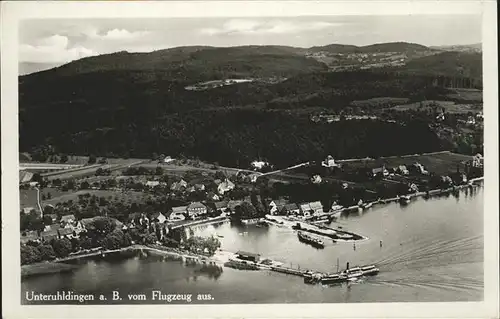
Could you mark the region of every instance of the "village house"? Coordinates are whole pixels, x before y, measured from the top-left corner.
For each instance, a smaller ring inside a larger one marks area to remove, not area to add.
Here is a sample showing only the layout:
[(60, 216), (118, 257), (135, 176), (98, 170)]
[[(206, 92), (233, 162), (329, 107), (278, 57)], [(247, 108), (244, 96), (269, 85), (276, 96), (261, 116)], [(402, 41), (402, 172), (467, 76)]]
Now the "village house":
[(322, 179), (320, 175), (315, 175), (311, 177), (311, 182), (314, 184), (320, 184), (322, 181)]
[(130, 213), (128, 216), (128, 222), (131, 224), (135, 224), (139, 222), (139, 219), (141, 215), (141, 213), (137, 212), (133, 212), (135, 213)]
[(57, 229), (48, 229), (50, 230), (42, 231), (40, 235), (40, 236), (43, 242), (49, 242), (53, 240), (55, 240), (59, 238), (59, 234)]
[(40, 184), (39, 183), (35, 181), (31, 181), (27, 184), (31, 187), (36, 187)]
[(58, 234), (59, 234), (59, 238), (66, 238), (70, 239), (74, 237), (74, 234), (72, 229), (70, 228), (61, 228), (57, 230)]
[(305, 203), (300, 205), (299, 208), (299, 214), (306, 216), (323, 213), (323, 206), (320, 201), (314, 201), (316, 202)]
[(212, 192), (208, 192), (207, 197), (208, 200), (219, 201), (220, 199), (219, 195), (218, 195), (214, 192), (210, 191)]
[(248, 178), (251, 183), (255, 183), (257, 180), (259, 176), (259, 174), (252, 174), (248, 175)]
[(173, 191), (181, 191), (187, 187), (187, 182), (182, 179), (178, 182), (173, 182), (170, 189)]
[(147, 181), (145, 185), (148, 187), (153, 188), (160, 185), (160, 182), (158, 181)]
[(440, 113), (436, 116), (436, 120), (439, 121), (444, 121), (445, 119), (445, 115), (444, 113)]
[(170, 156), (166, 156), (163, 160), (162, 162), (165, 163), (170, 163), (174, 161), (174, 159)]
[(268, 208), (271, 215), (275, 215), (279, 213), (288, 202), (287, 200), (281, 199), (276, 199), (278, 200), (273, 200), (268, 204)]
[(31, 180), (34, 174), (33, 173), (28, 171), (20, 170), (19, 173), (19, 182), (20, 184), (29, 183)]
[(86, 229), (84, 225), (81, 221), (77, 221), (75, 226), (73, 227), (72, 228), (73, 232), (75, 233), (76, 237), (79, 237), (79, 234), (85, 231), (86, 231)]
[(411, 193), (415, 193), (419, 191), (418, 186), (414, 183), (410, 183), (408, 186), (408, 191)]
[(218, 189), (219, 194), (223, 195), (225, 193), (234, 189), (235, 185), (235, 184), (228, 179), (225, 179), (224, 181), (219, 184), (218, 183), (217, 191)]
[(253, 161), (251, 164), (251, 166), (255, 169), (260, 169), (264, 168), (264, 167), (269, 165), (269, 163), (264, 161)]
[(46, 216), (50, 217), (52, 223), (56, 223), (57, 219), (57, 215), (55, 214), (44, 214), (44, 216)]
[(409, 172), (405, 165), (399, 165), (397, 168), (397, 172), (403, 175), (408, 175), (409, 173)]
[(417, 162), (415, 163), (414, 163), (412, 167), (413, 167), (414, 170), (418, 173), (423, 175), (427, 175), (429, 171), (425, 170), (424, 166)]
[(217, 201), (219, 202), (215, 202), (208, 204), (210, 208), (214, 211), (219, 213), (220, 214), (226, 214), (228, 209), (228, 202), (224, 201)]
[(476, 168), (482, 168), (484, 163), (484, 160), (482, 155), (480, 154), (475, 154), (477, 155), (473, 156), (472, 162), (472, 166)]
[(200, 202), (193, 202), (187, 206), (187, 213), (189, 217), (194, 218), (195, 218), (202, 215), (206, 215), (207, 213), (207, 207), (203, 204)]
[(335, 162), (334, 158), (330, 155), (328, 155), (326, 159), (321, 163), (322, 165), (322, 166), (331, 168), (332, 167), (338, 167), (339, 165)]
[(168, 219), (160, 212), (155, 212), (157, 213), (153, 213), (151, 217), (151, 220), (159, 223), (163, 223)]
[(285, 204), (280, 211), (280, 214), (283, 215), (296, 215), (300, 213), (300, 210), (296, 203), (290, 203), (289, 204)]
[(187, 206), (180, 206), (176, 207), (172, 207), (171, 212), (168, 219), (171, 221), (180, 221), (185, 219), (185, 215), (187, 214)]
[(441, 183), (445, 185), (450, 186), (454, 183), (453, 182), (450, 176), (443, 176), (439, 177), (441, 178)]
[(371, 176), (374, 177), (385, 177), (389, 175), (389, 171), (384, 166), (380, 167), (371, 169)]
[(205, 185), (200, 183), (194, 185), (196, 191), (204, 191), (205, 189)]
[(72, 214), (68, 215), (66, 215), (62, 216), (60, 221), (62, 226), (64, 227), (68, 225), (69, 225), (73, 224), (76, 220), (75, 216)]
[(475, 125), (476, 121), (474, 117), (473, 116), (469, 116), (466, 123), (469, 125)]
[(45, 231), (50, 230), (56, 230), (62, 228), (61, 224), (53, 224), (49, 225), (45, 225), (43, 230)]

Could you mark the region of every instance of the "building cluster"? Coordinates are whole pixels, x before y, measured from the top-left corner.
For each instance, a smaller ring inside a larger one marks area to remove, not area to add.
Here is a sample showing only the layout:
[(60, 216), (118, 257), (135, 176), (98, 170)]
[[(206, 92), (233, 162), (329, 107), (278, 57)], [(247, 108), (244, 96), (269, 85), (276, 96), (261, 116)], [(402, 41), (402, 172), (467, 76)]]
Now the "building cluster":
[(27, 231), (21, 234), (21, 243), (24, 244), (30, 241), (39, 242), (49, 242), (53, 240), (65, 238), (70, 239), (75, 238), (79, 238), (82, 233), (87, 231), (87, 226), (96, 218), (85, 218), (78, 221), (73, 214), (64, 215), (59, 219), (54, 213), (45, 215), (50, 217), (52, 224), (45, 225), (43, 231)]
[(320, 114), (316, 115), (312, 115), (311, 118), (310, 118), (312, 122), (321, 123), (328, 123), (339, 122), (342, 120), (374, 120), (378, 119), (378, 117), (374, 115), (341, 115), (343, 116), (336, 114)]

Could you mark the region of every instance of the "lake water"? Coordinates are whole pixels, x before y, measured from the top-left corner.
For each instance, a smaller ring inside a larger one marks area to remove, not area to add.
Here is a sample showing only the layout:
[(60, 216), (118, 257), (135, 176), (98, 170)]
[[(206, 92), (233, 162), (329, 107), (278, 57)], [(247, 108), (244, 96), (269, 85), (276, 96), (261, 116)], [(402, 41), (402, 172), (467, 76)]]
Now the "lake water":
[[(210, 294), (213, 299), (208, 303), (267, 303), (368, 302), (479, 301), (483, 299), (483, 188), (477, 188), (473, 191), (462, 190), (458, 197), (453, 196), (414, 200), (407, 206), (392, 204), (374, 207), (362, 213), (357, 212), (342, 216), (337, 223), (331, 224), (369, 237), (365, 241), (357, 242), (354, 250), (353, 243), (327, 242), (325, 249), (319, 250), (298, 241), (297, 235), (292, 230), (271, 226), (267, 228), (248, 227), (240, 228), (228, 224), (206, 226), (195, 229), (195, 234), (206, 235), (213, 234), (221, 236), (222, 250), (233, 251), (242, 250), (259, 253), (264, 257), (282, 261), (290, 266), (325, 271), (337, 271), (337, 259), (342, 270), (349, 261), (351, 266), (365, 264), (375, 264), (381, 269), (378, 275), (360, 282), (335, 286), (308, 285), (299, 277), (264, 271), (245, 271), (216, 267), (187, 266), (178, 261), (165, 261), (157, 257), (83, 261), (81, 267), (71, 273), (47, 275), (23, 279), (21, 287), (23, 303), (28, 303), (25, 299), (25, 291), (48, 293), (59, 291), (70, 291), (77, 293), (103, 294), (110, 299), (113, 291), (119, 291), (123, 299), (115, 303), (166, 303), (166, 301), (151, 301), (152, 290), (161, 290), (163, 294), (176, 293), (194, 294), (192, 303), (205, 302), (196, 300), (196, 294)], [(146, 293), (148, 301), (128, 301), (128, 293)]]

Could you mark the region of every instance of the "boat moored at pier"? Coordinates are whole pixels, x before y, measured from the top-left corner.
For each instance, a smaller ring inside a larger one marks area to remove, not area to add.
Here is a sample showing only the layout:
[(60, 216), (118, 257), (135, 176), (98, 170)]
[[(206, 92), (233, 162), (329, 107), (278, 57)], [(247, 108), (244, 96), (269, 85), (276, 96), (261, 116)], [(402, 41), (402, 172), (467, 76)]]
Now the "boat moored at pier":
[(299, 231), (298, 233), (298, 237), (301, 242), (304, 242), (309, 244), (315, 247), (320, 248), (324, 248), (324, 242), (321, 240), (317, 238), (311, 236), (302, 231)]

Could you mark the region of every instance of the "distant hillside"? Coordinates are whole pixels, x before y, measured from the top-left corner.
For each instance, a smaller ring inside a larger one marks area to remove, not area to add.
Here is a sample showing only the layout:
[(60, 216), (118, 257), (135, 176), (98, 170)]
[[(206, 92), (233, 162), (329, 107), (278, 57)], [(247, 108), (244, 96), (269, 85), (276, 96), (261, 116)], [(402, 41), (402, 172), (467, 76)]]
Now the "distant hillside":
[(481, 80), (482, 78), (482, 55), (479, 53), (456, 52), (450, 51), (415, 59), (408, 62), (402, 69), (408, 72), (419, 74), (427, 74), (448, 76), (455, 77), (466, 77)]
[(478, 52), (476, 53), (482, 52), (482, 44), (480, 43), (475, 43), (477, 44), (461, 45), (440, 46), (438, 46), (432, 47), (432, 48), (445, 51), (468, 52)]
[(316, 52), (323, 51), (333, 53), (366, 53), (389, 52), (402, 52), (425, 51), (433, 50), (422, 45), (412, 43), (402, 42), (393, 42), (391, 43), (382, 43), (364, 46), (344, 45), (338, 44), (334, 44), (323, 46), (310, 47), (310, 51)]
[(286, 77), (296, 75), (300, 73), (326, 70), (325, 64), (309, 59), (300, 54), (306, 49), (275, 46), (250, 46), (225, 48), (203, 47), (196, 47), (182, 47), (145, 53), (129, 53), (125, 51), (109, 54), (84, 58), (50, 70), (40, 72), (32, 76), (45, 78), (76, 75), (86, 73), (110, 71), (148, 71), (163, 72), (173, 80), (193, 82), (231, 77)]
[[(260, 156), (285, 164), (302, 161), (313, 156), (335, 155), (339, 157), (353, 157), (411, 153), (441, 149), (440, 141), (426, 126), (406, 127), (385, 123), (349, 123), (336, 126), (312, 126), (306, 108), (322, 108), (334, 111), (341, 111), (349, 107), (352, 101), (378, 97), (407, 98), (413, 101), (443, 99), (450, 93), (443, 81), (436, 83), (440, 76), (481, 77), (481, 55), (453, 52), (444, 52), (416, 59), (404, 66), (375, 68), (368, 70), (334, 72), (321, 62), (305, 56), (311, 52), (307, 49), (281, 46), (245, 46), (225, 48), (199, 46), (177, 48), (145, 53), (120, 52), (81, 59), (53, 69), (19, 77), (19, 147), (21, 151), (30, 151), (42, 145), (52, 145), (60, 152), (78, 154), (95, 154), (101, 156), (133, 156), (148, 157), (153, 153), (183, 154), (230, 165), (246, 162)], [(286, 77), (280, 81), (259, 81), (234, 84), (198, 91), (184, 88), (201, 81), (239, 77), (265, 78), (270, 77)], [(404, 50), (394, 55), (418, 56), (426, 47), (407, 43), (389, 43), (355, 48), (372, 52)], [(353, 46), (330, 45), (329, 50), (352, 50)], [(386, 143), (394, 136), (402, 137), (398, 143)], [(351, 132), (362, 132), (363, 136)]]
[(324, 51), (332, 53), (345, 53), (358, 52), (360, 48), (360, 47), (353, 45), (333, 44), (329, 44), (331, 45), (320, 46), (316, 46), (309, 48), (309, 51), (314, 52), (319, 52)]

